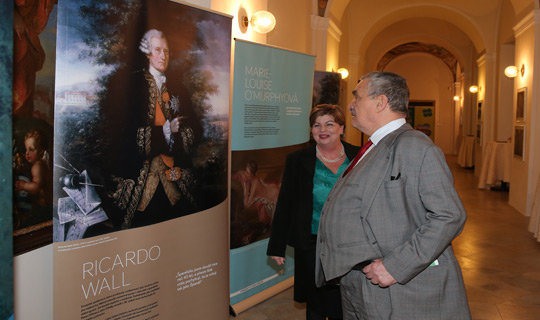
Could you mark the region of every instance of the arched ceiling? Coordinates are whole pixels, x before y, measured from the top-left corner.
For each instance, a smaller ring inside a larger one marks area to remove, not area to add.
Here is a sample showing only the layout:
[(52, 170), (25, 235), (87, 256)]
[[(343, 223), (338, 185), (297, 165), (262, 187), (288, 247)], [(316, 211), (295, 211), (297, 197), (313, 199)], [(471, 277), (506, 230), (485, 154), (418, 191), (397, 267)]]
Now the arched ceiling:
[[(363, 57), (365, 70), (380, 70), (382, 65), (386, 64), (391, 57), (411, 52), (423, 52), (431, 54), (442, 59), (454, 74), (455, 70), (454, 64), (460, 63), (460, 70), (466, 69), (470, 69), (471, 57), (475, 50), (473, 44), (466, 34), (453, 25), (443, 20), (431, 18), (410, 18), (395, 23), (387, 27), (374, 36), (371, 43), (366, 44), (368, 49)], [(402, 46), (411, 43), (417, 43), (417, 45), (412, 45)], [(448, 57), (453, 57), (449, 60), (448, 61)]]
[(377, 70), (383, 71), (388, 63), (397, 57), (408, 53), (417, 52), (422, 52), (427, 53), (440, 59), (448, 68), (452, 74), (454, 80), (456, 80), (456, 74), (458, 61), (454, 55), (446, 49), (435, 44), (424, 43), (418, 42), (410, 42), (398, 46), (387, 52), (379, 61), (377, 66)]
[[(473, 43), (478, 53), (486, 50), (486, 41), (482, 36), (480, 32), (480, 27), (468, 17), (453, 8), (430, 5), (428, 6), (412, 6), (400, 7), (387, 11), (383, 14), (371, 18), (370, 24), (365, 25), (362, 33), (351, 34), (351, 52), (357, 52), (360, 54), (364, 53), (369, 45), (378, 34), (387, 27), (404, 20), (418, 18), (416, 19), (431, 18), (448, 22), (464, 32)], [(358, 26), (355, 27), (356, 22), (351, 22), (349, 26), (357, 31)]]
[[(518, 14), (532, 5), (538, 10), (540, 6), (540, 0), (536, 1), (532, 0), (461, 0), (445, 1), (441, 0), (437, 3), (459, 7), (466, 6), (463, 10), (477, 8), (473, 11), (465, 11), (473, 14), (480, 9), (480, 14), (484, 12), (501, 1), (509, 1), (514, 9), (514, 12)], [(346, 9), (350, 2), (358, 0), (328, 0), (328, 6), (330, 11), (330, 15), (340, 22)], [(408, 1), (412, 3), (418, 3), (422, 1)]]
[(533, 0), (439, 0), (435, 1), (417, 0), (390, 0), (369, 2), (362, 0), (328, 0), (326, 15), (340, 25), (346, 13), (349, 17), (347, 25), (341, 25), (342, 30), (348, 29), (352, 32), (350, 52), (362, 55), (365, 51), (366, 47), (381, 30), (403, 19), (416, 18), (433, 18), (443, 20), (454, 25), (468, 36), (474, 44), (477, 52), (493, 52), (496, 41), (496, 37), (498, 30), (494, 29), (497, 24), (503, 2), (510, 3), (516, 15), (524, 10), (534, 6)]

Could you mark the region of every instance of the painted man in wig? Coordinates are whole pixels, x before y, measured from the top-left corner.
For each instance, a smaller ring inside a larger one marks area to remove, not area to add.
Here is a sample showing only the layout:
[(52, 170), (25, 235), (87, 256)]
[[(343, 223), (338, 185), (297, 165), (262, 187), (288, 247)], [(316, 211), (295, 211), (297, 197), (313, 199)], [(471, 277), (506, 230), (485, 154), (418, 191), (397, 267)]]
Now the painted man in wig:
[(121, 157), (120, 174), (114, 178), (117, 185), (116, 190), (112, 195), (115, 205), (125, 212), (121, 225), (122, 229), (141, 226), (155, 223), (192, 213), (194, 205), (194, 199), (191, 192), (194, 184), (192, 157), (195, 141), (193, 130), (186, 123), (185, 118), (180, 111), (180, 98), (168, 91), (166, 71), (168, 66), (170, 54), (167, 40), (161, 31), (153, 29), (147, 31), (140, 42), (139, 50), (148, 57), (148, 67), (135, 73), (130, 81), (130, 91), (126, 101), (133, 114), (129, 114), (122, 145), (126, 147), (128, 157)]

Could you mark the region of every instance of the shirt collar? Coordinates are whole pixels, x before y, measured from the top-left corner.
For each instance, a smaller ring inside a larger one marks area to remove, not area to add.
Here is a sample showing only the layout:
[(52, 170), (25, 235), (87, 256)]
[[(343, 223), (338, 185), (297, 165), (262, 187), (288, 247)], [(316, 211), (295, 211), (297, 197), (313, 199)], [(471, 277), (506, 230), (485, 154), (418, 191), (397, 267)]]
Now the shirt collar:
[(388, 123), (380, 128), (376, 130), (370, 138), (374, 145), (377, 145), (379, 141), (381, 141), (384, 137), (397, 129), (407, 122), (406, 121), (405, 118), (399, 118)]
[(166, 78), (163, 72), (159, 71), (156, 69), (151, 65), (149, 67), (149, 73), (154, 77), (160, 88), (162, 84), (166, 82)]

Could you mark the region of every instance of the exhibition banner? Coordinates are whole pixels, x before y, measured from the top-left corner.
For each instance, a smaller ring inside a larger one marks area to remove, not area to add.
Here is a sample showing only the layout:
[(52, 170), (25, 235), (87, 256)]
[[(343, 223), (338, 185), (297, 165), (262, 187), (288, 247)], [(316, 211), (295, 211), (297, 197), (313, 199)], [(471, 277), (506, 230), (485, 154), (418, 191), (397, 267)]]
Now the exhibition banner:
[(279, 267), (266, 255), (266, 251), (271, 224), (281, 183), (286, 155), (305, 146), (309, 140), (310, 130), (308, 117), (311, 109), (314, 67), (315, 57), (274, 47), (236, 40), (235, 45), (233, 102), (231, 134), (232, 155), (231, 164), (231, 246), (230, 297), (233, 308), (240, 302), (256, 295), (293, 276), (294, 262), (291, 253), (287, 252), (287, 264)]
[(229, 267), (228, 244), (228, 141), (231, 17), (166, 0), (124, 1), (77, 0), (58, 2), (58, 32), (55, 97), (53, 214), (54, 294), (54, 319), (179, 319), (227, 319), (229, 302), (227, 298)]
[(11, 157), (12, 125), (11, 113), (12, 90), (12, 63), (13, 57), (12, 53), (13, 45), (13, 3), (11, 2), (0, 6), (0, 33), (2, 36), (0, 39), (0, 83), (3, 83), (0, 87), (0, 183), (2, 183), (0, 190), (0, 305), (0, 319), (7, 319), (13, 315), (13, 257), (12, 234), (12, 194), (13, 190), (12, 183), (12, 161)]
[(232, 130), (231, 147), (232, 151), (274, 148), (298, 144), (306, 142), (309, 138), (309, 123), (307, 119), (311, 107), (314, 66), (314, 57), (277, 48), (236, 40), (235, 45), (235, 68), (233, 90)]

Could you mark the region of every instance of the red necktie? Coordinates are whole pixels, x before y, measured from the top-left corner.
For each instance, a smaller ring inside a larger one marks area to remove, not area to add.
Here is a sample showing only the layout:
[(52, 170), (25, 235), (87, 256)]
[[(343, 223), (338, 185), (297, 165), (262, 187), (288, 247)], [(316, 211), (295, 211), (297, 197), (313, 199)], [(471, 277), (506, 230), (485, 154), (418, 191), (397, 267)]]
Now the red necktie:
[(343, 175), (344, 176), (346, 176), (349, 172), (356, 164), (362, 157), (372, 144), (373, 144), (371, 140), (368, 140), (366, 144), (363, 145), (353, 160), (347, 168)]

